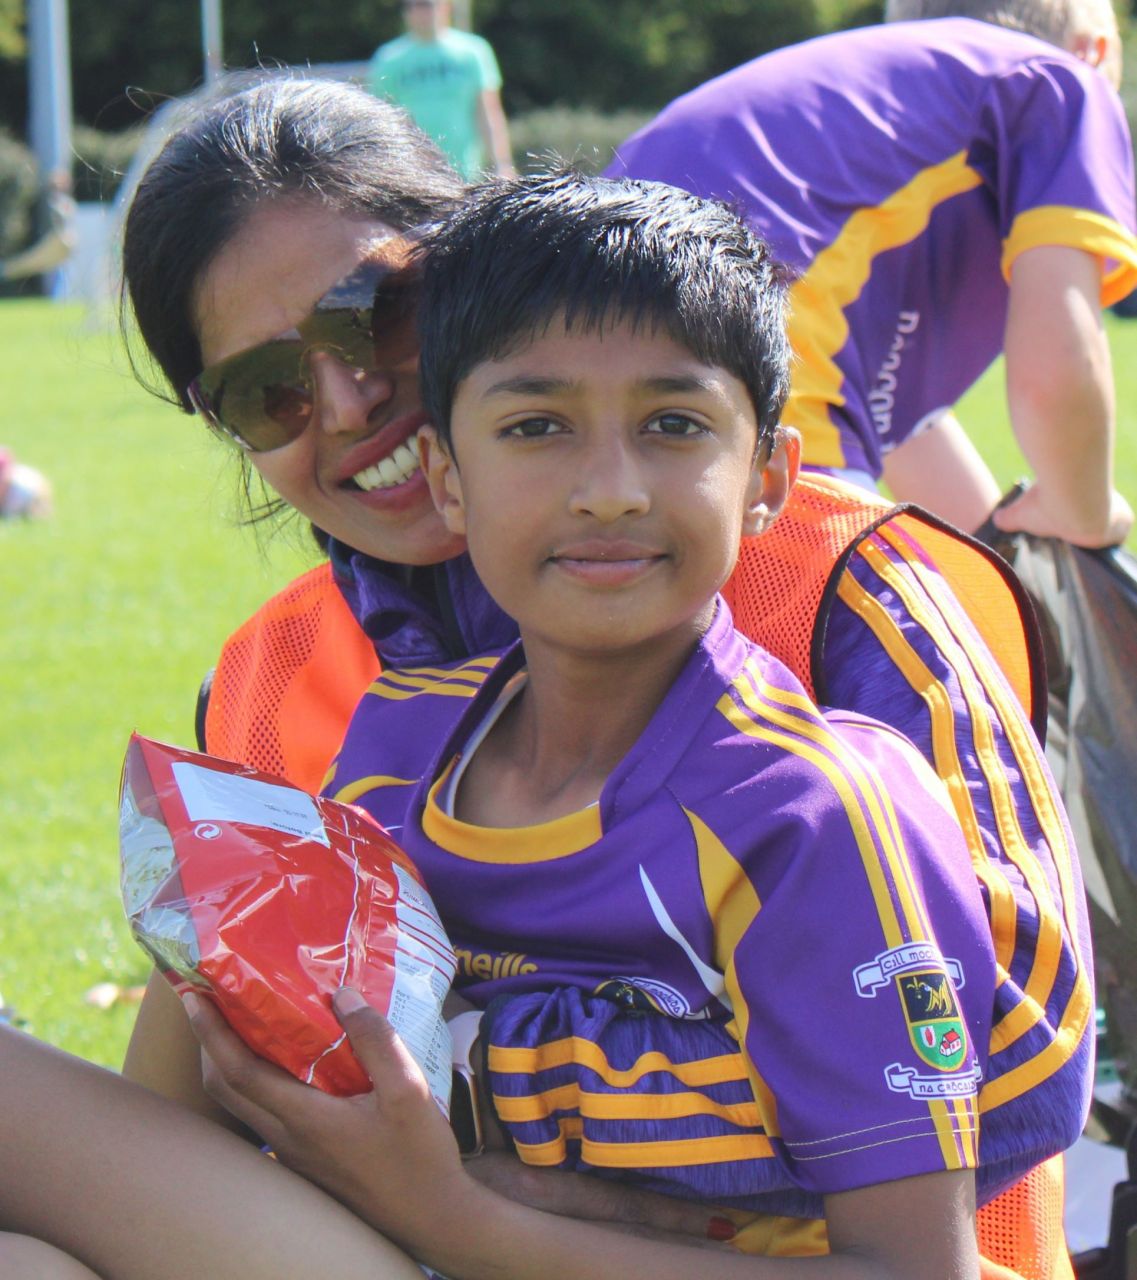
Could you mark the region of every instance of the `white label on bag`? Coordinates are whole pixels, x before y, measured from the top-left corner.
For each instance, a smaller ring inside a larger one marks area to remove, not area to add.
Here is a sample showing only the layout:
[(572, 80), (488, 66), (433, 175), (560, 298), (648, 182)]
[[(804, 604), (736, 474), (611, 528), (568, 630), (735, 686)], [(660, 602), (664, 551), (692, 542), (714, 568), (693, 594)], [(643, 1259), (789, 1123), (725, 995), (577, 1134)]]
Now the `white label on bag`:
[(401, 867), (392, 864), (399, 888), (396, 906), (397, 942), (394, 958), (394, 973), (388, 1018), (424, 1072), (437, 1105), (448, 1115), (451, 1083), (451, 1045), (449, 1029), (441, 1017), (441, 1007), (454, 976), (456, 965), (455, 957), (432, 901), (418, 882)]
[(171, 768), (191, 822), (236, 822), (275, 830), (330, 846), (320, 814), (311, 797), (291, 787), (278, 785), (243, 776), (225, 773), (178, 760)]

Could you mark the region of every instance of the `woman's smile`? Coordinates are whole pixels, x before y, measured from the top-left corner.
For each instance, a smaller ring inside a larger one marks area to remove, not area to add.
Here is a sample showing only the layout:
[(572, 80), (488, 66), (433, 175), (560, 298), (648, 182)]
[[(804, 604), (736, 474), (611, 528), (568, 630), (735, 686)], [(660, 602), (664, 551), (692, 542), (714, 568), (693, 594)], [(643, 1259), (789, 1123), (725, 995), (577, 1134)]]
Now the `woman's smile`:
[[(342, 363), (330, 349), (312, 355), (310, 369), (315, 394), (310, 420), (298, 438), (278, 448), (248, 456), (270, 488), (320, 528), (350, 546), (386, 561), (414, 564), (436, 563), (460, 552), (465, 544), (447, 531), (434, 508), (419, 462), (417, 436), (426, 421), (419, 398), (417, 356), (413, 352), (392, 369), (361, 369)], [(276, 336), (301, 322), (324, 293), (395, 232), (379, 221), (346, 218), (317, 204), (296, 200), (257, 207), (214, 259), (197, 290), (196, 310), (203, 361), (207, 367)]]

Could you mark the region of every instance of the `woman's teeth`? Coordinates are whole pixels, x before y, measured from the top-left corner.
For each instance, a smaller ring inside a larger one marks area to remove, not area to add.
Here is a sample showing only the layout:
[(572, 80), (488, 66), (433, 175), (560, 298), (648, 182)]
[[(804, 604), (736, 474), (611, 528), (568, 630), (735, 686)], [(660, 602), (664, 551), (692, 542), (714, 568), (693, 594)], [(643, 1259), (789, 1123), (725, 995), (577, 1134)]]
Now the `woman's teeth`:
[(418, 453), (403, 442), (392, 453), (375, 464), (354, 475), (352, 478), (362, 491), (369, 491), (379, 488), (391, 488), (406, 482), (419, 470)]

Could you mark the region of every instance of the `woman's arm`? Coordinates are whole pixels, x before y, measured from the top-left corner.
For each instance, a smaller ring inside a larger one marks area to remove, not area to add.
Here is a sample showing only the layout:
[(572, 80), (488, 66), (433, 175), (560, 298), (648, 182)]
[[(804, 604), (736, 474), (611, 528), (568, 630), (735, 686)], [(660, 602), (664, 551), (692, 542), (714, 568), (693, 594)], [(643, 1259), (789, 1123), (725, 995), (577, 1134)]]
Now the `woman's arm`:
[(828, 1197), (825, 1205), (833, 1254), (813, 1259), (759, 1259), (724, 1250), (694, 1252), (686, 1245), (631, 1237), (602, 1226), (555, 1217), (504, 1199), (467, 1175), (448, 1126), (432, 1102), (421, 1073), (387, 1022), (350, 993), (338, 998), (337, 1010), (375, 1086), (372, 1093), (348, 1099), (333, 1098), (305, 1087), (248, 1052), (213, 1010), (199, 1000), (190, 1020), (207, 1051), (207, 1086), (216, 1098), (268, 1139), (285, 1163), (321, 1185), (370, 1224), (442, 1272), (464, 1280), (555, 1280), (587, 1274), (595, 1280), (650, 1273), (659, 1280), (688, 1280), (695, 1269), (709, 1280), (747, 1275), (772, 1279), (810, 1274), (844, 1280), (977, 1280), (972, 1175), (963, 1172), (926, 1175)]
[(490, 158), (494, 172), (503, 178), (515, 175), (509, 139), (508, 125), (499, 91), (495, 89), (485, 89), (479, 96), (476, 107), (477, 122), (487, 154)]
[[(220, 1128), (117, 1075), (52, 1048), (25, 1034), (0, 1026), (0, 1230), (49, 1243), (105, 1280), (308, 1280), (333, 1273), (336, 1280), (423, 1280), (418, 1265), (319, 1189)], [(0, 1242), (0, 1258), (30, 1254), (45, 1265), (51, 1251), (14, 1241)]]

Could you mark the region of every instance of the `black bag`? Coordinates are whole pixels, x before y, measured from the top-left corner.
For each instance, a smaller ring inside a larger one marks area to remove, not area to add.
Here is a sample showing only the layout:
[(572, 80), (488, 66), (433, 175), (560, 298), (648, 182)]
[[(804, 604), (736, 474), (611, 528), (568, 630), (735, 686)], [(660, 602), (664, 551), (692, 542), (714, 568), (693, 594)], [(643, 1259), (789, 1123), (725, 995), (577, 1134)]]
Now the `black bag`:
[(1099, 1002), (1106, 1010), (1109, 1042), (1131, 1100), (1137, 1099), (1137, 558), (1120, 548), (1088, 551), (1059, 540), (999, 532), (989, 523), (978, 534), (1010, 562), (1034, 603), (1042, 632), (1048, 679), (1048, 730), (1046, 754), (1067, 809), (1080, 858), (1089, 903)]

